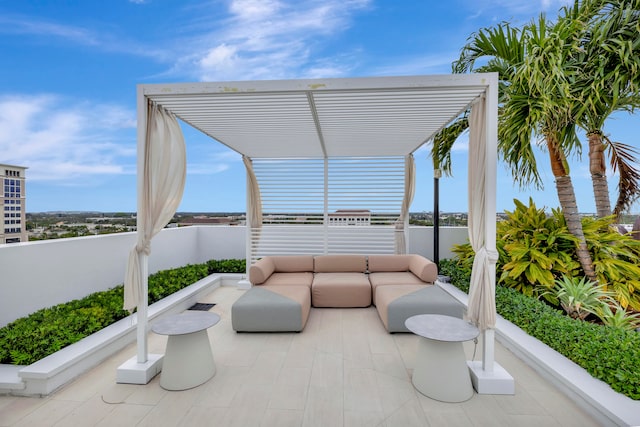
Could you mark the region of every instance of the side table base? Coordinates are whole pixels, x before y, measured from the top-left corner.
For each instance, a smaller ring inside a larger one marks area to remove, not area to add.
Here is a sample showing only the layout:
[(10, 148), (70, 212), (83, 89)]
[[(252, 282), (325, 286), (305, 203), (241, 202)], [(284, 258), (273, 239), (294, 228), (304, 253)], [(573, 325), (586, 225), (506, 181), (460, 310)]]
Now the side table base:
[(166, 350), (160, 380), (161, 387), (167, 390), (183, 390), (195, 387), (202, 384), (207, 381), (215, 375), (216, 369), (210, 344), (206, 330), (197, 331), (197, 332), (181, 335), (171, 335), (168, 337)]
[(473, 389), (462, 342), (445, 342), (421, 338), (418, 347), (417, 357), (415, 361), (412, 382), (415, 388), (422, 394), (435, 400), (454, 403), (466, 401), (473, 396)]

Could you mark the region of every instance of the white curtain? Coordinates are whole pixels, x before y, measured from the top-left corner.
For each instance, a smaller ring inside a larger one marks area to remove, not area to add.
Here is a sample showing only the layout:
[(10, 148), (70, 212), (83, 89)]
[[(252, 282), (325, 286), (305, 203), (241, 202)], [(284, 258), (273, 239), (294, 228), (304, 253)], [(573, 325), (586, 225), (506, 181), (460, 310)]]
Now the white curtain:
[(140, 254), (149, 255), (151, 239), (171, 220), (181, 201), (184, 188), (186, 172), (186, 156), (184, 139), (179, 125), (174, 115), (158, 105), (152, 103), (148, 107), (144, 155), (144, 183), (139, 197), (137, 243), (130, 253), (124, 283), (124, 309), (131, 311), (140, 304), (141, 296), (146, 292), (146, 281), (141, 276)]
[(254, 172), (251, 159), (243, 155), (243, 160), (246, 170), (247, 175), (248, 195), (249, 199), (248, 200), (250, 206), (248, 206), (247, 213), (249, 218), (250, 224), (249, 224), (252, 229), (257, 229), (262, 227), (262, 205), (260, 189), (256, 176)]
[(415, 164), (413, 156), (411, 154), (405, 157), (405, 171), (404, 194), (400, 215), (395, 224), (395, 250), (396, 254), (406, 254), (407, 250), (405, 235), (405, 224), (414, 195), (415, 191)]
[(494, 328), (496, 320), (495, 297), (495, 284), (492, 280), (490, 272), (495, 266), (498, 256), (497, 251), (486, 248), (485, 235), (485, 221), (495, 221), (495, 218), (485, 218), (485, 188), (486, 144), (485, 98), (481, 97), (472, 107), (469, 122), (469, 170), (468, 177), (469, 217), (468, 221), (469, 239), (475, 254), (471, 277), (468, 305), (467, 318), (482, 331)]

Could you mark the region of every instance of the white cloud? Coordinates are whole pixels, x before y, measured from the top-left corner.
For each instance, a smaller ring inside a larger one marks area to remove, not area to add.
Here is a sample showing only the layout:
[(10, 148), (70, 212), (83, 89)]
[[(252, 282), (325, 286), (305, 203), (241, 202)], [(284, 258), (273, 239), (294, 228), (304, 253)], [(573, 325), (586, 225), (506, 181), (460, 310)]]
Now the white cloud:
[(433, 54), (424, 54), (414, 57), (402, 57), (396, 58), (396, 60), (373, 69), (372, 73), (378, 75), (409, 75), (432, 74), (446, 74), (451, 73), (451, 65), (453, 61), (457, 59), (459, 55), (459, 51), (452, 51)]
[(216, 70), (219, 72), (224, 72), (233, 71), (234, 67), (238, 63), (239, 59), (236, 53), (238, 48), (228, 46), (224, 43), (209, 50), (204, 57), (201, 58), (198, 64), (201, 69), (206, 70)]
[(199, 163), (189, 163), (187, 167), (187, 175), (212, 175), (226, 171), (230, 169), (230, 165), (225, 163), (219, 164), (212, 164), (197, 162)]
[(279, 1), (271, 0), (235, 0), (230, 3), (229, 11), (241, 19), (247, 21), (260, 21), (265, 19), (265, 17), (273, 16), (283, 5)]
[(88, 45), (93, 45), (97, 44), (94, 34), (88, 29), (76, 26), (66, 25), (30, 17), (18, 15), (6, 15), (0, 17), (0, 33), (9, 34), (32, 35), (48, 37), (57, 37), (69, 40), (79, 44)]
[(319, 70), (328, 71), (335, 75), (345, 74), (346, 66), (334, 63), (329, 66), (325, 64), (310, 63), (310, 58), (317, 55), (317, 47), (322, 41), (348, 29), (355, 13), (369, 6), (370, 0), (279, 1), (275, 0), (232, 0), (228, 7), (229, 19), (216, 22), (215, 30), (202, 33), (199, 27), (197, 39), (190, 43), (180, 43), (183, 52), (185, 46), (193, 46), (192, 52), (180, 55), (173, 72), (190, 74), (200, 80), (232, 80), (281, 78), (318, 75)]
[(537, 1), (523, 0), (476, 0), (469, 3), (469, 9), (474, 12), (467, 19), (480, 19), (484, 16), (493, 16), (495, 21), (497, 16), (501, 16), (501, 20), (507, 20), (514, 24), (518, 25), (522, 23), (518, 20), (528, 21), (533, 17), (544, 12), (551, 18), (555, 18), (559, 10), (564, 6), (572, 4), (574, 0), (541, 0)]
[(90, 28), (57, 22), (26, 15), (0, 15), (0, 34), (39, 37), (49, 43), (59, 40), (72, 43), (79, 46), (86, 46), (108, 52), (122, 53), (160, 60), (164, 60), (172, 55), (154, 46), (145, 46), (135, 41), (118, 37), (111, 29), (102, 31), (98, 28)]
[(187, 175), (214, 175), (228, 170), (232, 168), (239, 167), (244, 170), (240, 154), (225, 147), (221, 146), (207, 138), (190, 138), (190, 135), (184, 134), (187, 141)]
[(130, 130), (135, 127), (135, 113), (119, 106), (102, 104), (96, 105), (85, 102), (66, 99), (51, 95), (38, 95), (34, 96), (17, 95), (0, 97), (0, 150), (3, 154), (3, 162), (29, 167), (28, 176), (30, 181), (45, 180), (54, 180), (65, 182), (82, 180), (92, 176), (111, 174), (135, 173), (135, 162), (136, 150), (135, 133)]

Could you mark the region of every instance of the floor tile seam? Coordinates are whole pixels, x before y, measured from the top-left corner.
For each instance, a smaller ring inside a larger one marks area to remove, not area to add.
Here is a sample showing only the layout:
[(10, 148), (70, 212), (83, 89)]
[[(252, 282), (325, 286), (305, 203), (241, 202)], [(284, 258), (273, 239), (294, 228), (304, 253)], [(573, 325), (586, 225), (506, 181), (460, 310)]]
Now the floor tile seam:
[(206, 404), (200, 403), (196, 403), (191, 406), (195, 408), (216, 409), (228, 409), (233, 407), (230, 404), (225, 406), (226, 405)]
[[(543, 401), (539, 400), (537, 396), (535, 395), (539, 393), (534, 392), (533, 395), (530, 390), (527, 390), (527, 392), (528, 396), (536, 402), (543, 410), (546, 414), (554, 418), (555, 418), (555, 415), (549, 411), (548, 406)], [(570, 404), (572, 404), (576, 407), (578, 406), (571, 400), (567, 398), (568, 399)], [(566, 396), (562, 395), (562, 398), (566, 398)], [(527, 414), (520, 414), (523, 415), (529, 415)]]
[(144, 414), (135, 424), (135, 426), (146, 425), (146, 426), (150, 425), (148, 420), (145, 420), (148, 418), (154, 416), (153, 408), (149, 408)]
[[(53, 411), (58, 417), (56, 421), (51, 425), (53, 426), (58, 423), (71, 414), (74, 410), (80, 406), (82, 402), (75, 401), (69, 400), (59, 400), (55, 401), (52, 399), (47, 399), (47, 403), (51, 402), (53, 404), (60, 402), (74, 403), (77, 405), (72, 406), (62, 413)], [(34, 413), (37, 409), (30, 412), (14, 422), (12, 426), (19, 425), (24, 422), (24, 420)], [(42, 408), (42, 406), (39, 406), (38, 409)], [(31, 425), (30, 423), (26, 425)]]
[[(24, 419), (30, 415), (35, 411), (40, 408), (47, 402), (51, 400), (50, 398), (46, 397), (45, 397), (41, 403), (36, 406), (32, 408), (27, 412), (23, 414), (20, 418), (16, 419), (13, 423), (9, 424), (0, 424), (0, 427), (10, 427), (14, 425)], [(31, 397), (25, 397), (25, 399), (31, 399)], [(18, 396), (14, 397), (20, 398), (22, 398)]]
[(104, 403), (108, 405), (113, 406), (114, 409), (120, 406), (126, 406), (126, 405), (130, 406), (151, 407), (149, 408), (157, 407), (160, 402), (156, 403), (142, 403), (130, 402), (126, 400), (119, 402), (107, 402), (103, 400)]
[[(343, 394), (343, 398), (342, 402), (343, 408), (343, 419), (344, 417), (344, 413), (348, 411), (346, 409), (348, 401), (347, 402), (348, 397), (347, 396), (352, 394), (355, 389), (362, 388), (358, 385), (349, 385), (346, 378), (343, 378), (343, 384), (342, 388)], [(375, 400), (380, 404), (378, 406), (383, 416), (383, 422), (384, 420), (384, 411), (382, 405), (383, 400), (382, 396), (380, 392), (380, 388), (377, 383), (377, 379), (375, 377), (375, 370), (368, 368), (360, 368), (363, 370), (368, 371), (372, 371), (374, 374), (374, 379), (376, 382), (376, 386), (373, 391)], [(343, 376), (347, 375), (346, 374), (346, 370), (343, 371)]]
[(421, 420), (427, 427), (429, 424), (427, 420), (426, 415), (424, 410), (417, 399), (415, 388), (414, 393), (411, 398), (407, 398), (405, 402), (395, 410), (390, 413), (389, 415), (384, 418), (385, 423), (390, 420), (391, 417), (405, 409), (405, 407), (415, 400), (421, 410), (419, 413), (423, 419)]
[[(316, 367), (317, 360), (316, 357), (319, 354), (321, 354), (333, 356), (337, 356), (341, 362), (342, 373), (340, 387), (344, 389), (344, 383), (345, 379), (344, 377), (345, 373), (344, 364), (344, 360), (340, 354), (321, 351), (319, 350), (314, 353), (314, 359), (310, 368), (309, 381), (307, 385), (307, 392), (312, 387), (317, 387), (317, 385), (312, 384), (312, 379), (314, 370)], [(325, 387), (324, 385), (318, 387)]]
[(410, 368), (411, 367), (407, 366), (405, 359), (402, 355), (402, 352), (398, 344), (398, 341), (395, 339), (393, 339), (393, 345), (395, 349), (401, 360), (405, 370), (407, 373), (408, 374)]
[[(94, 424), (97, 425), (105, 421), (108, 417), (112, 416), (112, 415), (116, 408), (115, 406), (111, 407), (110, 407), (109, 411), (108, 411)], [(70, 416), (73, 411), (73, 409), (71, 412), (66, 415), (53, 425), (53, 427), (54, 427), (62, 423), (69, 416)], [(106, 404), (110, 406), (112, 405)], [(78, 408), (76, 406), (76, 408), (74, 410)]]

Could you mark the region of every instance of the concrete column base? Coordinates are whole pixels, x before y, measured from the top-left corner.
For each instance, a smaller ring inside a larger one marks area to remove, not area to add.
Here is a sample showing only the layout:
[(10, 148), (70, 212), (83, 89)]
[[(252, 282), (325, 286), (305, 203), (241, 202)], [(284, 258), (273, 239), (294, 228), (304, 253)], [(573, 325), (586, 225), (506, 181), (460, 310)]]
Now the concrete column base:
[(515, 383), (513, 377), (501, 366), (494, 361), (492, 371), (485, 371), (482, 367), (482, 361), (467, 361), (473, 386), (478, 394), (512, 395), (515, 394)]
[(136, 355), (118, 367), (116, 375), (116, 383), (134, 384), (138, 384), (142, 385), (147, 384), (162, 370), (163, 354), (148, 354), (148, 358), (146, 363), (138, 363)]
[(252, 286), (251, 282), (247, 279), (242, 279), (238, 281), (236, 286), (237, 286), (238, 289), (244, 289), (242, 290), (250, 289)]

